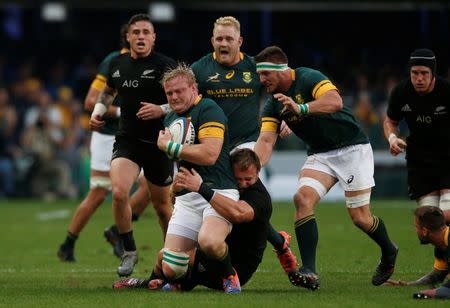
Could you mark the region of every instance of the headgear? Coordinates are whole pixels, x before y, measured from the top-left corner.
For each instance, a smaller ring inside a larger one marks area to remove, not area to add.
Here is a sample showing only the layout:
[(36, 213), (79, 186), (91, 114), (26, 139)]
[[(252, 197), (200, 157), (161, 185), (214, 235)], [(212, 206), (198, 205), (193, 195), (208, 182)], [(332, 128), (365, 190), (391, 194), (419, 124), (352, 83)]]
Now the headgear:
[(416, 49), (411, 53), (408, 64), (409, 69), (413, 66), (425, 66), (430, 68), (433, 75), (435, 75), (436, 69), (436, 58), (434, 52), (429, 49)]

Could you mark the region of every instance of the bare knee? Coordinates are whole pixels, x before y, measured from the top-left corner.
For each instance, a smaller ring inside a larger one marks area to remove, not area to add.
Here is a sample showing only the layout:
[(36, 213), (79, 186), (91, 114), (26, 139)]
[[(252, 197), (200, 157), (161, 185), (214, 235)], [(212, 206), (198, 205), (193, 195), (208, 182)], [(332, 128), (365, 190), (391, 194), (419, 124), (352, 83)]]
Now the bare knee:
[(357, 227), (365, 231), (369, 230), (372, 227), (373, 223), (373, 218), (370, 212), (365, 209), (358, 208), (356, 209), (352, 209), (350, 210), (350, 214), (353, 224)]
[(294, 194), (293, 201), (297, 212), (309, 212), (313, 211), (315, 203), (316, 202), (314, 197), (313, 197), (311, 193), (304, 192), (306, 191), (302, 189), (301, 189)]
[(214, 258), (219, 258), (223, 256), (225, 252), (225, 247), (226, 247), (224, 242), (215, 237), (210, 234), (204, 234), (200, 233), (199, 235), (198, 242), (200, 249), (207, 255)]
[(128, 194), (129, 192), (125, 189), (121, 187), (113, 187), (112, 191), (112, 195), (113, 201), (115, 204), (126, 204), (128, 200)]

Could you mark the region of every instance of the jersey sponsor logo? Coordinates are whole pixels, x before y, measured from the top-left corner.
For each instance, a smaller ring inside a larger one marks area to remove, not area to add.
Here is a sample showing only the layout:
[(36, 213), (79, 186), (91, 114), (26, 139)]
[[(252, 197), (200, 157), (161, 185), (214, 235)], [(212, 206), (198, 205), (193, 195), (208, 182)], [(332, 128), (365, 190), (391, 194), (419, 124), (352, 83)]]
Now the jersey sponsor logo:
[(235, 71), (233, 70), (232, 70), (226, 74), (225, 77), (226, 79), (230, 79), (235, 75)]
[(446, 106), (440, 106), (436, 107), (434, 114), (436, 115), (440, 115), (445, 114), (447, 113)]
[(432, 123), (432, 120), (430, 116), (420, 115), (418, 115), (416, 119), (416, 122), (424, 123), (428, 123), (428, 124)]
[(252, 80), (251, 72), (243, 72), (243, 78), (242, 78), (245, 83), (250, 83)]
[(406, 112), (410, 112), (412, 111), (408, 104), (405, 104), (401, 109), (401, 111)]
[(347, 179), (347, 183), (349, 184), (352, 183), (354, 179), (354, 175), (350, 175), (351, 176)]
[(136, 88), (140, 85), (139, 84), (138, 80), (125, 80), (122, 85), (122, 87), (127, 88)]
[(216, 72), (216, 74), (209, 76), (207, 80), (205, 81), (208, 82), (217, 82), (221, 81), (219, 79), (220, 74)]
[(112, 74), (112, 78), (119, 78), (120, 76), (120, 72), (121, 71), (117, 70)]
[(148, 75), (154, 72), (154, 70), (152, 69), (150, 70), (144, 70), (144, 71), (141, 75), (140, 77), (142, 78), (153, 79), (156, 77), (152, 75)]
[(302, 97), (300, 93), (295, 95), (295, 100), (297, 104), (302, 104), (304, 103), (304, 99)]

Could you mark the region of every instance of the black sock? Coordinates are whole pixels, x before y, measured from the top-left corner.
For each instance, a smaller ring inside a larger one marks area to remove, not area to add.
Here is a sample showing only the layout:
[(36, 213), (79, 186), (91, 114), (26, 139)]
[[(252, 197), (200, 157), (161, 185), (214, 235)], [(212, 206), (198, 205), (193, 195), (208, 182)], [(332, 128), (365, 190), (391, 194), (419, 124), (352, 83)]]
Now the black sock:
[(66, 248), (73, 249), (75, 245), (75, 243), (78, 238), (78, 236), (73, 234), (72, 233), (68, 231), (65, 241), (63, 244)]
[(268, 237), (267, 239), (272, 246), (273, 246), (275, 250), (281, 252), (283, 249), (283, 247), (285, 240), (273, 227), (271, 224), (269, 224), (268, 229)]
[(208, 263), (214, 270), (214, 272), (222, 273), (222, 278), (226, 279), (230, 276), (235, 274), (236, 273), (233, 267), (232, 268), (231, 260), (230, 256), (228, 252), (228, 246), (227, 246), (225, 254), (219, 259), (208, 258)]
[(303, 265), (311, 270), (316, 274), (316, 269), (315, 265), (316, 261), (316, 251), (318, 240), (318, 232), (316, 220), (314, 213), (301, 219), (295, 222), (295, 231), (297, 239), (299, 249)]
[(140, 216), (140, 214), (132, 214), (132, 221), (138, 221)]
[(123, 234), (119, 234), (119, 235), (122, 240), (124, 246), (124, 250), (127, 251), (136, 251), (136, 247), (133, 235), (133, 231), (132, 230), (128, 232)]
[(119, 235), (119, 231), (116, 225), (114, 224), (112, 225), (111, 225), (109, 229), (116, 235), (118, 236)]
[(380, 247), (382, 251), (382, 256), (387, 256), (391, 255), (395, 252), (395, 248), (389, 238), (386, 228), (382, 219), (375, 216), (373, 216), (373, 224), (371, 228), (367, 231), (365, 231), (371, 239), (373, 239)]

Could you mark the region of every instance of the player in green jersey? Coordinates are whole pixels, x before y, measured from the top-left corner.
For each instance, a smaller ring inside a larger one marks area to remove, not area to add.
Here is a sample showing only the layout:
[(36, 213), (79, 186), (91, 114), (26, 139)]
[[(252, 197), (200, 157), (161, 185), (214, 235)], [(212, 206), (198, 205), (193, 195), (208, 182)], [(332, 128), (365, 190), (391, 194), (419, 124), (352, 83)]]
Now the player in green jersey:
[(176, 195), (173, 214), (170, 220), (166, 236), (161, 269), (162, 273), (168, 280), (172, 280), (183, 277), (188, 271), (189, 255), (194, 253), (197, 244), (215, 264), (222, 274), (224, 293), (240, 293), (240, 286), (238, 276), (232, 265), (225, 240), (232, 228), (232, 224), (217, 212), (209, 202), (217, 192), (234, 200), (239, 200), (239, 195), (232, 171), (229, 153), (229, 144), (227, 122), (226, 116), (220, 107), (210, 99), (202, 98), (198, 93), (195, 77), (191, 69), (181, 63), (178, 67), (165, 73), (162, 81), (168, 102), (172, 110), (165, 118), (166, 128), (175, 120), (180, 117), (189, 118), (194, 127), (195, 133), (195, 141), (192, 145), (173, 143), (169, 129), (160, 132), (158, 139), (158, 147), (170, 157), (179, 160), (181, 166), (189, 170), (194, 167), (203, 179), (203, 184), (198, 193), (183, 190), (174, 192)]
[[(241, 148), (248, 148), (253, 150), (259, 133), (259, 126), (260, 106), (264, 91), (257, 74), (254, 59), (241, 51), (243, 39), (240, 33), (240, 23), (235, 17), (225, 16), (217, 19), (214, 24), (211, 41), (214, 51), (206, 55), (191, 65), (196, 77), (199, 91), (204, 97), (213, 99), (223, 110), (228, 119), (231, 152)], [(286, 273), (296, 270), (297, 264), (296, 258), (289, 246), (291, 237), (286, 231), (277, 232), (269, 223), (269, 233), (268, 240), (272, 245), (283, 268)], [(261, 181), (265, 183), (264, 171), (261, 171)], [(284, 134), (289, 134), (289, 128)]]
[(369, 141), (349, 110), (345, 107), (337, 89), (327, 77), (318, 71), (303, 67), (295, 69), (289, 68), (287, 55), (278, 47), (272, 46), (260, 52), (255, 58), (258, 73), (261, 81), (271, 95), (264, 106), (261, 131), (255, 149), (263, 165), (268, 162), (272, 153), (281, 121), (284, 120), (294, 133), (305, 142), (308, 148), (308, 157), (300, 173), (297, 191), (293, 198), (296, 210), (295, 217), (295, 230), (303, 266), (298, 271), (290, 275), (291, 282), (300, 286), (314, 290), (319, 288), (319, 280), (316, 270), (316, 249), (318, 241), (318, 230), (314, 210), (317, 203), (337, 182), (344, 188), (347, 208), (353, 223), (362, 230), (380, 246), (382, 254), (381, 259), (372, 278), (372, 284), (381, 285), (393, 274), (398, 247), (391, 242), (382, 219), (372, 215), (369, 207), (371, 190), (374, 185), (373, 173), (374, 169), (373, 154)]

